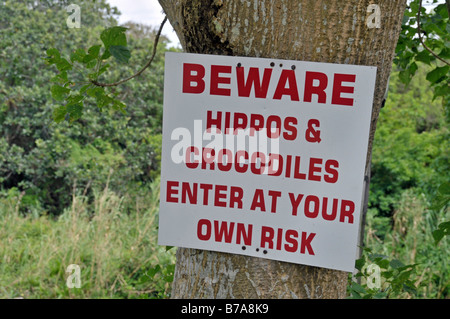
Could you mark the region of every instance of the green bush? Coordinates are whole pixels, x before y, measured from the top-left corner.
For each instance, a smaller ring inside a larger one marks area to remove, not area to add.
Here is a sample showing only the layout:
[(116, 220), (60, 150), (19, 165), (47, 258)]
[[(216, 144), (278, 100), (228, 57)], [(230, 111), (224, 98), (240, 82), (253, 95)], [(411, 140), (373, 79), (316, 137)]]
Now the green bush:
[[(20, 206), (24, 214), (34, 206), (52, 214), (59, 214), (70, 202), (73, 188), (93, 198), (93, 190), (102, 186), (110, 175), (110, 187), (120, 195), (133, 191), (137, 192), (150, 183), (159, 175), (164, 55), (168, 39), (162, 38), (159, 43), (158, 50), (151, 69), (147, 70), (138, 81), (131, 81), (109, 91), (126, 104), (126, 114), (117, 114), (108, 110), (100, 111), (93, 100), (86, 102), (83, 119), (72, 123), (63, 122), (58, 124), (53, 122), (53, 111), (60, 106), (51, 96), (52, 79), (56, 72), (45, 62), (46, 52), (50, 47), (58, 47), (64, 55), (70, 56), (70, 50), (79, 47), (87, 47), (100, 42), (99, 35), (104, 28), (118, 23), (114, 18), (117, 12), (104, 1), (73, 1), (81, 7), (82, 20), (81, 29), (69, 29), (66, 24), (68, 14), (65, 8), (67, 1), (40, 1), (23, 0), (2, 2), (0, 13), (0, 73), (2, 77), (0, 84), (0, 189), (7, 190), (13, 187), (24, 193), (22, 201), (30, 202), (30, 206)], [(132, 73), (145, 62), (152, 50), (154, 31), (147, 27), (129, 24), (129, 46), (133, 54), (128, 65), (111, 63), (111, 70), (103, 75), (106, 82), (121, 78)]]
[(449, 180), (450, 160), (449, 127), (446, 121), (444, 107), (440, 99), (433, 100), (433, 93), (424, 83), (428, 67), (421, 65), (408, 87), (401, 83), (398, 76), (399, 72), (394, 69), (390, 79), (389, 95), (385, 107), (381, 110), (374, 141), (372, 160), (372, 171), (369, 202), (369, 209), (373, 209), (379, 216), (392, 217), (403, 191), (410, 188), (417, 188), (426, 195), (429, 201), (434, 197), (440, 184)]

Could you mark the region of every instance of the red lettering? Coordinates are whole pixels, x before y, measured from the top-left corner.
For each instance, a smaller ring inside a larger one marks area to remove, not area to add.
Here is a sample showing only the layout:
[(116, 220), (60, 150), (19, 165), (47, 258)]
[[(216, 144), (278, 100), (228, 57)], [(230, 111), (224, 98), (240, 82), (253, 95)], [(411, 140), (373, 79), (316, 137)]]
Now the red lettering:
[(231, 94), (231, 89), (227, 88), (221, 88), (220, 89), (219, 84), (230, 84), (231, 82), (231, 78), (229, 77), (220, 77), (219, 74), (222, 73), (226, 73), (230, 74), (232, 70), (232, 66), (218, 65), (211, 65), (211, 73), (210, 94), (213, 95), (217, 95), (230, 96)]
[(237, 236), (236, 242), (237, 244), (241, 244), (241, 238), (243, 239), (244, 245), (251, 245), (253, 224), (252, 226), (250, 223), (248, 226), (248, 230), (246, 230), (245, 225), (241, 223), (238, 223), (237, 226), (237, 231), (236, 238)]
[(216, 128), (216, 132), (218, 128), (218, 130), (221, 131), (222, 127), (221, 129), (222, 112), (218, 111), (217, 113), (217, 117), (216, 118), (212, 118), (212, 111), (207, 111), (207, 119), (206, 128), (209, 133), (213, 124)]
[[(277, 138), (280, 136), (281, 128), (281, 118), (278, 116), (272, 115), (267, 118), (266, 128), (267, 130), (267, 136), (270, 138)], [(273, 123), (275, 123), (275, 127), (271, 127), (273, 126)], [(275, 128), (275, 130), (272, 129)]]
[(255, 98), (266, 98), (271, 76), (272, 72), (272, 69), (264, 69), (262, 84), (260, 80), (259, 70), (258, 68), (250, 67), (248, 75), (247, 80), (244, 79), (244, 67), (237, 67), (236, 70), (238, 93), (239, 97), (249, 97), (252, 87), (254, 87)]
[(338, 161), (334, 160), (327, 160), (325, 164), (325, 170), (329, 175), (324, 175), (324, 180), (329, 183), (336, 183), (338, 179), (338, 171), (334, 168), (339, 168), (339, 165)]
[(233, 129), (234, 127), (234, 134), (236, 135), (238, 134), (237, 130), (240, 129), (244, 130), (247, 126), (248, 121), (247, 119), (247, 115), (244, 113), (235, 113), (234, 116)]
[[(216, 184), (215, 189), (214, 206), (222, 207), (226, 207), (227, 201), (226, 203), (226, 194), (227, 186), (225, 185), (217, 185)], [(221, 201), (221, 199), (224, 199), (225, 201)]]
[(332, 221), (336, 218), (337, 214), (338, 206), (338, 199), (333, 199), (332, 209), (331, 214), (328, 214), (328, 198), (324, 196), (323, 201), (322, 212), (322, 216), (325, 220)]
[(281, 192), (279, 191), (268, 190), (270, 191), (268, 193), (270, 197), (271, 195), (272, 200), (271, 207), (271, 213), (276, 213), (277, 199), (281, 196)]
[(242, 209), (243, 205), (242, 199), (243, 197), (243, 189), (239, 187), (237, 187), (231, 186), (230, 191), (230, 208), (234, 208), (236, 204), (238, 209), (239, 208)]
[[(198, 94), (203, 92), (205, 88), (205, 83), (203, 79), (205, 75), (205, 69), (201, 64), (183, 63), (183, 93), (191, 93)], [(194, 86), (192, 85), (193, 81), (196, 85)], [(195, 74), (191, 73), (195, 72)]]
[(210, 190), (214, 187), (213, 186), (212, 184), (200, 184), (200, 189), (202, 189), (203, 193), (203, 205), (208, 205), (209, 191)]
[(317, 233), (312, 233), (307, 237), (306, 238), (307, 233), (306, 232), (302, 232), (301, 244), (300, 253), (303, 254), (308, 250), (308, 253), (311, 255), (315, 255), (311, 245), (311, 241), (312, 241), (316, 234)]
[[(251, 130), (250, 131), (250, 136), (252, 136), (254, 135), (254, 131), (260, 131), (264, 126), (264, 118), (262, 115), (258, 114), (251, 114), (250, 121), (250, 126)], [(258, 125), (255, 123), (258, 122)]]
[(219, 221), (215, 220), (214, 222), (215, 236), (215, 241), (218, 242), (222, 242), (224, 237), (226, 243), (231, 243), (232, 239), (233, 231), (235, 222), (230, 222), (228, 227), (227, 228), (228, 223), (224, 221), (222, 221), (219, 227)]
[[(305, 77), (305, 85), (304, 98), (304, 102), (312, 102), (312, 95), (315, 94), (318, 96), (318, 103), (326, 103), (326, 94), (325, 90), (328, 84), (328, 79), (326, 74), (318, 72), (313, 72), (307, 71)], [(318, 80), (319, 82), (318, 86), (314, 86), (314, 80)]]
[(194, 155), (199, 155), (199, 151), (197, 147), (191, 146), (187, 148), (185, 158), (186, 166), (189, 168), (194, 169), (198, 167), (198, 160), (195, 160), (191, 161), (191, 156), (192, 152)]
[(179, 186), (179, 182), (173, 181), (167, 181), (167, 188), (166, 201), (168, 202), (177, 203), (179, 199), (173, 196), (178, 194), (178, 190), (173, 188)]
[(246, 172), (248, 168), (248, 164), (244, 163), (241, 162), (241, 159), (248, 160), (249, 158), (248, 152), (240, 150), (241, 151), (237, 151), (235, 155), (235, 168), (236, 172), (240, 173), (244, 173)]
[(286, 166), (285, 177), (289, 178), (291, 175), (291, 167), (292, 157), (291, 155), (287, 155)]
[(190, 183), (186, 182), (183, 182), (182, 185), (182, 197), (181, 201), (182, 203), (186, 203), (186, 197), (189, 197), (189, 203), (192, 204), (197, 204), (197, 183), (193, 183), (193, 186), (191, 190)]
[[(318, 197), (313, 195), (308, 195), (305, 199), (305, 208), (304, 213), (306, 217), (311, 218), (316, 218), (318, 215), (319, 211), (320, 201)], [(314, 203), (313, 210), (311, 210), (311, 203)]]
[(262, 226), (261, 231), (261, 246), (262, 248), (266, 248), (266, 244), (268, 244), (268, 248), (271, 249), (273, 249), (274, 244), (273, 246), (274, 231), (275, 230), (270, 227)]
[[(227, 149), (222, 149), (220, 150), (219, 150), (217, 158), (217, 166), (219, 170), (223, 171), (227, 171), (231, 170), (233, 163), (232, 164), (233, 156), (231, 150)], [(226, 162), (224, 165), (224, 157), (226, 157)]]
[(346, 82), (355, 83), (356, 75), (352, 74), (335, 74), (334, 77), (333, 89), (332, 100), (332, 104), (349, 106), (353, 106), (354, 99), (350, 98), (342, 98), (340, 93), (349, 93), (354, 94), (354, 86), (343, 86), (341, 82)]
[[(264, 171), (265, 164), (266, 162), (265, 158), (265, 154), (261, 152), (254, 152), (256, 153), (252, 153), (251, 160), (251, 172), (258, 175), (262, 174)], [(257, 167), (257, 163), (259, 162), (259, 168)]]
[(321, 181), (321, 176), (319, 175), (315, 175), (316, 172), (321, 172), (321, 167), (317, 167), (316, 164), (322, 164), (322, 159), (316, 158), (310, 158), (309, 172), (308, 176), (308, 180), (317, 181)]
[(298, 244), (297, 240), (298, 236), (298, 232), (290, 229), (286, 231), (285, 235), (285, 239), (288, 244), (285, 244), (284, 247), (287, 252), (292, 252), (292, 253), (296, 252), (298, 248)]
[(353, 214), (355, 209), (355, 205), (354, 202), (347, 200), (342, 200), (341, 206), (340, 217), (340, 222), (345, 222), (346, 216), (348, 220), (347, 222), (351, 224), (353, 223), (353, 218), (354, 220)]
[(304, 194), (298, 194), (297, 198), (293, 193), (289, 193), (289, 197), (291, 202), (292, 208), (292, 215), (297, 217), (298, 207), (301, 201), (304, 196)]
[(207, 169), (206, 168), (209, 163), (210, 170), (214, 170), (215, 165), (214, 161), (215, 157), (215, 149), (211, 148), (203, 148), (202, 156), (203, 160), (201, 164), (201, 168), (203, 169)]
[[(268, 175), (275, 176), (280, 176), (283, 170), (283, 158), (281, 155), (277, 154), (270, 153), (269, 155), (268, 174)], [(274, 162), (276, 161), (276, 166), (275, 166)], [(277, 167), (277, 169), (276, 171), (274, 167)]]
[(197, 235), (198, 239), (205, 241), (210, 239), (211, 235), (211, 224), (209, 220), (205, 219), (200, 219), (197, 226)]
[(263, 191), (262, 189), (256, 189), (255, 192), (252, 202), (250, 210), (256, 210), (256, 208), (260, 208), (260, 210), (264, 212), (266, 211), (265, 206), (264, 196)]
[(283, 136), (285, 140), (295, 140), (297, 136), (297, 130), (295, 126), (296, 125), (298, 124), (297, 119), (293, 117), (286, 117), (284, 121), (284, 127), (286, 131), (286, 132), (283, 133)]
[[(296, 78), (294, 70), (282, 70), (273, 98), (274, 99), (281, 99), (283, 95), (289, 95), (292, 101), (299, 101), (299, 97), (297, 85)], [(285, 83), (289, 83), (289, 87), (287, 88)]]
[(301, 158), (300, 156), (296, 156), (295, 158), (294, 171), (294, 178), (299, 179), (306, 179), (306, 174), (302, 173), (300, 173), (300, 164)]

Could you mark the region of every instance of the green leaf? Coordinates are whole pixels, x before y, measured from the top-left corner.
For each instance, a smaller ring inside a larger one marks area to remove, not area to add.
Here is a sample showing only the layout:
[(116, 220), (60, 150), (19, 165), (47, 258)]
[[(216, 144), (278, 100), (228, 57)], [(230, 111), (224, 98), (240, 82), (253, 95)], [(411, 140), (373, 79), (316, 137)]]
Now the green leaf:
[(436, 245), (441, 241), (444, 236), (444, 231), (442, 229), (438, 229), (434, 231), (433, 230), (432, 235), (433, 237)]
[(160, 265), (157, 265), (153, 268), (152, 268), (147, 271), (147, 275), (152, 278), (159, 272), (160, 272), (161, 268)]
[(110, 46), (122, 46), (126, 47), (127, 45), (127, 41), (126, 37), (125, 32), (127, 28), (119, 26), (115, 26), (115, 27), (108, 28), (103, 31), (102, 32), (100, 36), (101, 39), (104, 44), (105, 48), (105, 51), (101, 57), (101, 59), (106, 59), (110, 57), (111, 56), (111, 52), (109, 50)]
[(97, 74), (97, 76), (98, 76), (107, 71), (107, 70), (110, 66), (110, 64), (106, 64), (100, 68)]
[(450, 235), (450, 221), (446, 221), (448, 222), (444, 222), (438, 225), (438, 229), (432, 232), (432, 235), (435, 241), (436, 246), (441, 240), (442, 240), (444, 236), (446, 236)]
[(382, 260), (378, 260), (376, 263), (380, 268), (387, 269), (389, 265), (389, 260), (385, 259), (380, 259)]
[(113, 26), (115, 27), (108, 28), (103, 31), (102, 32), (100, 36), (101, 39), (106, 49), (113, 45), (119, 45), (126, 46), (127, 42), (125, 32), (127, 28), (119, 26)]
[(64, 58), (59, 58), (55, 63), (55, 64), (57, 68), (60, 72), (73, 69), (72, 68), (72, 65)]
[(445, 76), (450, 69), (450, 66), (445, 66), (441, 67), (437, 67), (432, 71), (427, 74), (426, 79), (431, 82), (433, 83), (437, 83), (443, 80)]
[(53, 77), (50, 81), (52, 82), (64, 84), (68, 82), (68, 78), (67, 71), (63, 71)]
[(359, 294), (365, 294), (366, 292), (365, 288), (359, 284), (357, 283), (352, 283), (351, 289)]
[(61, 107), (57, 107), (53, 112), (53, 118), (56, 123), (59, 123), (64, 120), (67, 113), (66, 106), (59, 106)]
[(50, 64), (53, 64), (60, 59), (60, 55), (59, 50), (58, 50), (55, 48), (51, 48), (46, 51), (47, 55), (48, 55), (47, 60)]
[(61, 101), (65, 99), (66, 95), (70, 93), (70, 89), (63, 87), (59, 85), (53, 85), (51, 88), (51, 93), (53, 98), (58, 101)]
[(67, 110), (67, 113), (69, 113), (70, 119), (71, 123), (72, 122), (79, 119), (82, 115), (83, 105), (82, 103), (75, 103), (73, 104), (69, 104), (66, 106)]
[(97, 98), (97, 106), (101, 109), (111, 103), (113, 103), (114, 99), (107, 95), (98, 95)]
[(130, 50), (125, 46), (119, 45), (111, 45), (109, 48), (109, 50), (110, 54), (120, 62), (123, 63), (128, 63), (129, 60), (131, 56)]
[(381, 299), (386, 297), (387, 295), (387, 293), (385, 292), (380, 292), (376, 293), (373, 297), (375, 299)]
[(97, 98), (99, 96), (104, 95), (104, 88), (100, 87), (91, 87), (86, 90), (87, 95), (92, 97)]
[(98, 58), (101, 46), (102, 45), (93, 45), (95, 46), (91, 46), (88, 50), (88, 55), (92, 56), (90, 57)]
[(97, 64), (97, 60), (95, 58), (86, 63), (86, 68), (90, 69), (94, 68)]
[(113, 98), (113, 103), (112, 108), (117, 111), (120, 111), (121, 113), (126, 114), (125, 107), (126, 109), (126, 105), (122, 102), (118, 100), (114, 99)]
[(450, 194), (450, 184), (449, 182), (445, 182), (443, 183), (439, 186), (438, 191), (439, 193), (444, 195), (445, 194)]
[(409, 69), (407, 69), (399, 72), (399, 77), (400, 81), (406, 85), (410, 84), (411, 78), (410, 74)]
[(68, 103), (69, 104), (73, 104), (81, 102), (83, 100), (83, 96), (80, 94), (76, 94), (78, 95), (71, 95), (66, 99)]
[(81, 48), (78, 49), (71, 53), (70, 60), (73, 62), (78, 62), (82, 63), (84, 58), (86, 55), (85, 51)]
[(363, 258), (359, 258), (361, 259), (357, 259), (355, 262), (355, 268), (359, 270), (360, 272), (365, 263), (365, 259)]
[(400, 261), (396, 259), (395, 259), (390, 262), (390, 266), (394, 269), (401, 268), (399, 267), (404, 267), (404, 264)]
[(92, 84), (87, 84), (81, 87), (79, 92), (81, 93), (79, 94), (84, 94), (89, 88)]
[(86, 64), (86, 67), (91, 68), (93, 64), (93, 66), (95, 66), (97, 61), (96, 61), (99, 55), (101, 45), (93, 45), (95, 46), (91, 46), (88, 50), (88, 54), (83, 58), (82, 63)]
[(102, 60), (105, 60), (109, 58), (110, 56), (111, 58), (111, 55), (109, 51), (110, 50), (105, 50), (101, 57)]
[(440, 4), (435, 8), (435, 12), (440, 15), (442, 19), (446, 19), (449, 18), (448, 14), (447, 5), (445, 4)]

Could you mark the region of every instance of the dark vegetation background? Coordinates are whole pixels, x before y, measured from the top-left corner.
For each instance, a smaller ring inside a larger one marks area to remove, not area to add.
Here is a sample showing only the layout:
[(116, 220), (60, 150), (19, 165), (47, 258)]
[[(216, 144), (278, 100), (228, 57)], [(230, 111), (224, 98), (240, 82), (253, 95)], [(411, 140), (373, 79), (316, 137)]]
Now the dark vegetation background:
[[(85, 105), (82, 118), (72, 123), (66, 121), (56, 124), (51, 113), (60, 104), (52, 98), (50, 89), (56, 70), (45, 63), (46, 50), (55, 46), (67, 57), (74, 48), (87, 48), (99, 42), (99, 35), (106, 28), (117, 24), (118, 11), (103, 1), (0, 1), (0, 297), (7, 298), (98, 298), (163, 298), (169, 296), (174, 266), (174, 249), (156, 246), (163, 92), (164, 52), (169, 50), (167, 38), (160, 39), (153, 65), (138, 78), (117, 87), (110, 92), (127, 105), (125, 114), (104, 109), (100, 112), (93, 99)], [(382, 286), (376, 295), (362, 282), (355, 286), (349, 283), (349, 293), (354, 297), (413, 298), (448, 298), (450, 282), (449, 247), (448, 236), (436, 244), (432, 234), (439, 224), (449, 220), (448, 206), (439, 205), (439, 200), (448, 193), (449, 171), (449, 68), (423, 51), (416, 36), (415, 17), (418, 1), (412, 1), (405, 16), (404, 26), (390, 83), (388, 100), (380, 115), (373, 152), (369, 207), (366, 230), (365, 246), (372, 249), (366, 260), (378, 258), (377, 262), (391, 261), (382, 277)], [(147, 26), (128, 24), (127, 39), (132, 55), (128, 65), (111, 63), (109, 71), (101, 76), (109, 82), (129, 76), (145, 64), (153, 47), (155, 30)], [(443, 4), (423, 17), (423, 28), (429, 31), (428, 45), (446, 59), (450, 58), (448, 14)], [(69, 29), (66, 24), (68, 14), (64, 7), (72, 2), (81, 5), (81, 29)], [(69, 289), (66, 284), (68, 264), (80, 264), (82, 288)], [(405, 283), (405, 277), (416, 289), (395, 289), (394, 283)]]

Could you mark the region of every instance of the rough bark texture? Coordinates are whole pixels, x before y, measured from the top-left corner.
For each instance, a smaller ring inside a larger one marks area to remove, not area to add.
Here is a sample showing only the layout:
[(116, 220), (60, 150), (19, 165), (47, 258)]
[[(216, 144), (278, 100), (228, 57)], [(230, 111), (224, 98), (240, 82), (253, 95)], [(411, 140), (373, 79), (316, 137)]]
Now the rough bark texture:
[[(368, 176), (372, 146), (378, 116), (386, 89), (396, 45), (406, 4), (406, 0), (286, 0), (159, 0), (178, 36), (185, 51), (195, 53), (248, 56), (346, 64), (378, 66), (366, 169)], [(173, 298), (345, 298), (348, 273), (344, 272), (292, 264), (265, 259), (191, 249), (179, 248), (177, 252), (177, 262), (172, 293)], [(381, 28), (369, 28), (366, 21), (372, 13), (367, 11), (369, 4), (377, 4), (381, 10)]]

